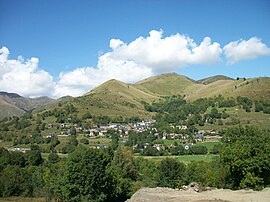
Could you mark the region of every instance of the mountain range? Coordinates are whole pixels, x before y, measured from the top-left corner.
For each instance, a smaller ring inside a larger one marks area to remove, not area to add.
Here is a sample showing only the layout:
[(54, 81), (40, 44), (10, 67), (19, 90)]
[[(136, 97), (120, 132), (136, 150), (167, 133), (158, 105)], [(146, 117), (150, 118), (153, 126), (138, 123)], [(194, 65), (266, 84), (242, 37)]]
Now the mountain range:
[(207, 78), (196, 81), (184, 76), (172, 73), (155, 76), (142, 80), (134, 84), (129, 84), (113, 79), (104, 83), (82, 96), (74, 98), (67, 96), (56, 100), (46, 97), (32, 98), (24, 98), (18, 94), (2, 92), (0, 94), (0, 119), (8, 116), (21, 115), (29, 111), (57, 107), (59, 102), (65, 102), (72, 103), (78, 110), (80, 116), (88, 112), (93, 115), (113, 116), (120, 116), (127, 117), (138, 116), (143, 118), (152, 116), (149, 112), (145, 111), (142, 102), (146, 102), (150, 103), (158, 100), (165, 96), (180, 95), (185, 96), (187, 101), (193, 101), (197, 99), (222, 95), (225, 97), (231, 97), (244, 96), (253, 99), (270, 99), (270, 78), (266, 77), (250, 78), (249, 79), (243, 78), (232, 79), (232, 78), (220, 75)]
[(15, 93), (1, 92), (0, 93), (0, 120), (6, 117), (19, 116), (23, 115), (25, 113), (31, 112), (35, 110), (35, 109), (39, 109), (51, 107), (58, 105), (58, 103), (62, 102), (63, 103), (72, 99), (72, 97), (68, 96), (63, 97), (58, 99), (53, 99), (46, 96), (44, 96), (36, 98), (25, 98)]

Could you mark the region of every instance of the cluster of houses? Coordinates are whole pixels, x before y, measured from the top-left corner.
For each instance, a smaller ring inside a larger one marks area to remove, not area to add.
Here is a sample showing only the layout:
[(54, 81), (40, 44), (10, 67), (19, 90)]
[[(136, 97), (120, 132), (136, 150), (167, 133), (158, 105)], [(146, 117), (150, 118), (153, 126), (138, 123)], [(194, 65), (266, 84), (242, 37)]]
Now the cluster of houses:
[(77, 124), (69, 124), (64, 123), (58, 124), (48, 124), (47, 126), (48, 130), (56, 127), (60, 129), (59, 131), (52, 133), (46, 135), (46, 137), (50, 137), (54, 135), (61, 136), (69, 136), (71, 133), (71, 128), (75, 129), (77, 133), (83, 133), (90, 138), (94, 138), (99, 137), (101, 138), (106, 137), (109, 130), (117, 131), (118, 133), (122, 134), (122, 138), (128, 135), (130, 131), (133, 131), (137, 133), (146, 131), (150, 129), (157, 131), (155, 128), (152, 128), (153, 124), (157, 121), (153, 120), (147, 120), (149, 121), (144, 121), (126, 124), (115, 123), (105, 124), (91, 124), (91, 127), (84, 127), (86, 128), (77, 125)]
[(17, 152), (18, 152), (27, 153), (25, 152), (32, 150), (29, 148), (23, 148), (14, 147), (10, 148), (7, 148), (8, 151)]
[[(184, 125), (177, 125), (175, 126), (171, 125), (171, 127), (179, 129), (178, 133), (166, 133), (168, 132), (159, 133), (157, 129), (154, 126), (155, 120), (150, 120), (146, 121), (137, 122), (126, 124), (115, 123), (105, 124), (93, 124), (85, 126), (80, 126), (76, 124), (67, 123), (49, 124), (47, 126), (48, 129), (53, 129), (51, 133), (47, 134), (46, 133), (46, 137), (59, 136), (69, 136), (74, 130), (78, 133), (83, 133), (86, 137), (91, 138), (99, 138), (110, 137), (111, 131), (117, 131), (122, 139), (123, 142), (127, 142), (129, 137), (129, 133), (132, 131), (138, 133), (151, 130), (149, 131), (156, 136), (156, 139), (164, 140), (168, 139), (175, 140), (182, 140), (182, 142), (191, 142), (190, 140), (198, 142), (215, 140), (223, 138), (218, 135), (218, 131), (210, 130), (211, 131), (201, 130), (192, 135), (187, 134), (184, 130), (188, 130), (188, 126)], [(30, 148), (9, 148), (10, 151), (15, 151), (26, 152)], [(164, 149), (164, 144), (151, 144), (151, 145), (158, 150)], [(188, 143), (184, 146), (187, 151), (193, 145)], [(96, 145), (95, 148), (102, 148), (106, 147), (106, 145)], [(170, 148), (175, 147), (173, 144), (165, 146)], [(144, 147), (146, 148), (150, 143), (145, 143)], [(133, 145), (133, 149), (139, 146), (137, 145)], [(205, 134), (211, 134), (209, 135)]]
[[(143, 132), (149, 130), (156, 136), (156, 139), (167, 140), (165, 139), (177, 140), (181, 140), (182, 142), (201, 142), (206, 140), (210, 141), (213, 139), (217, 140), (221, 138), (216, 131), (212, 130), (211, 131), (205, 130), (200, 130), (191, 136), (185, 132), (189, 127), (185, 125), (177, 125), (175, 126), (171, 125), (172, 128), (177, 128), (180, 133), (170, 133), (164, 132), (159, 134), (157, 130), (154, 126), (155, 120), (150, 120), (148, 121), (137, 122), (126, 124), (115, 123), (105, 124), (91, 124), (91, 127), (86, 127), (62, 123), (58, 127), (61, 131), (53, 134), (49, 134), (49, 136), (53, 135), (64, 136), (68, 136), (71, 132), (71, 128), (75, 129), (77, 133), (83, 133), (86, 137), (91, 138), (99, 138), (110, 137), (110, 131), (117, 131), (122, 139), (123, 142), (127, 142), (129, 137), (129, 132), (133, 131), (137, 133)], [(164, 144), (155, 144), (151, 145), (158, 150), (164, 149)], [(187, 151), (193, 145), (188, 143), (184, 146)], [(56, 126), (52, 124), (48, 124), (48, 128), (52, 128)], [(166, 147), (172, 148), (175, 145), (167, 145)], [(137, 148), (139, 145), (133, 145), (133, 148)], [(149, 143), (145, 143), (144, 147), (147, 147)], [(207, 136), (206, 134), (210, 134), (212, 136)]]

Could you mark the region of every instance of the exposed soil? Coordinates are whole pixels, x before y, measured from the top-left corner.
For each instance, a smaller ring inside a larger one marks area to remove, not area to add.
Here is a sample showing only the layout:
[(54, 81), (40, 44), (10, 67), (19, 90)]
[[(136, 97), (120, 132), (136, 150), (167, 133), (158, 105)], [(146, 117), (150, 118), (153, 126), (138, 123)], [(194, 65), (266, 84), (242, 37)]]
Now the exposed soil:
[(226, 189), (217, 189), (205, 191), (196, 190), (192, 189), (182, 190), (178, 190), (167, 188), (161, 188), (143, 188), (138, 191), (128, 200), (125, 202), (270, 202), (270, 188), (267, 188), (261, 191), (246, 190), (242, 190), (234, 191)]

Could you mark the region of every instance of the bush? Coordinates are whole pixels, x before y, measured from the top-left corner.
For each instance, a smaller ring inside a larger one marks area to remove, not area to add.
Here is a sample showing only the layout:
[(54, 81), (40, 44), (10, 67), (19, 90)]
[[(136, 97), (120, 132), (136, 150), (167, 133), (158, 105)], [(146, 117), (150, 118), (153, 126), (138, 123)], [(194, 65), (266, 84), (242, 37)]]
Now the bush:
[(85, 144), (89, 144), (89, 140), (86, 138), (82, 138), (80, 141), (80, 143)]
[(193, 145), (195, 146), (191, 147), (191, 153), (194, 154), (207, 154), (208, 150), (206, 146), (200, 145)]
[(56, 163), (60, 161), (60, 157), (55, 153), (50, 153), (48, 157), (48, 161), (51, 163)]

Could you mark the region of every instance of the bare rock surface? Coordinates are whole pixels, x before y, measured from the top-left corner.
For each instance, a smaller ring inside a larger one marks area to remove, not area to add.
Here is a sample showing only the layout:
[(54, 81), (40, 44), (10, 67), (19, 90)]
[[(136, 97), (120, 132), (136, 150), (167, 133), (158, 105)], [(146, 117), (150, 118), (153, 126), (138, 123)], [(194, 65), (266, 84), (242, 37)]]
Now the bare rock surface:
[(167, 188), (159, 188), (161, 187), (153, 188), (143, 188), (139, 190), (129, 199), (125, 202), (270, 202), (270, 188), (267, 188), (261, 191), (245, 190), (240, 190), (234, 191), (226, 189), (218, 189), (203, 191), (199, 190), (197, 186), (192, 186), (196, 188), (189, 187), (184, 190), (178, 190)]

